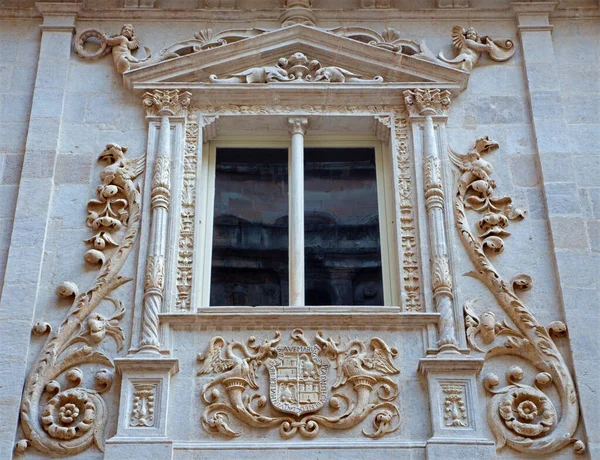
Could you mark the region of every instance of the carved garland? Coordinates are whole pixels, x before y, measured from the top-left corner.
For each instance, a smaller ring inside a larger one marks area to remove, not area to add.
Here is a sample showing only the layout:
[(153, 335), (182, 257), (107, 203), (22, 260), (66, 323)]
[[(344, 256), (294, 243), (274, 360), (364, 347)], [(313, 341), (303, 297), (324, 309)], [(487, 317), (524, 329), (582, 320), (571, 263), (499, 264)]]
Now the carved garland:
[[(103, 264), (91, 290), (80, 294), (76, 285), (69, 281), (58, 286), (57, 293), (62, 297), (75, 296), (69, 312), (56, 331), (46, 324), (35, 325), (34, 333), (51, 332), (25, 382), (20, 416), (24, 438), (17, 443), (16, 452), (21, 454), (30, 445), (47, 455), (73, 455), (83, 451), (93, 444), (103, 451), (103, 432), (108, 419), (106, 405), (101, 395), (111, 388), (113, 361), (97, 347), (108, 334), (116, 341), (118, 351), (123, 347), (124, 333), (118, 324), (126, 310), (120, 302), (107, 296), (113, 291), (132, 279), (118, 275), (133, 246), (139, 229), (140, 209), (140, 193), (134, 181), (143, 171), (146, 159), (142, 156), (132, 159), (125, 158), (126, 148), (115, 144), (108, 144), (98, 159), (109, 163), (100, 175), (102, 183), (98, 188), (98, 199), (89, 201), (87, 224), (99, 233), (87, 241), (95, 247), (86, 253), (85, 261)], [(84, 387), (84, 372), (77, 367), (82, 365), (94, 365), (105, 366), (93, 375), (97, 391)], [(107, 318), (95, 311), (104, 299), (110, 301), (115, 306), (115, 313)], [(122, 227), (128, 228), (119, 244), (109, 235)], [(107, 259), (105, 253), (107, 241), (117, 247)]]
[[(488, 406), (488, 421), (496, 438), (498, 450), (506, 444), (522, 453), (550, 454), (573, 442), (576, 454), (585, 451), (584, 442), (572, 438), (578, 424), (579, 413), (578, 398), (572, 378), (552, 336), (566, 333), (565, 324), (556, 321), (547, 328), (541, 325), (519, 297), (517, 291), (531, 288), (533, 280), (527, 275), (521, 273), (508, 282), (503, 279), (492, 264), (485, 251), (500, 253), (504, 246), (503, 237), (509, 235), (505, 228), (510, 220), (524, 218), (524, 212), (514, 207), (510, 197), (494, 195), (496, 183), (490, 178), (492, 166), (480, 156), (499, 146), (487, 137), (479, 139), (469, 153), (461, 156), (450, 150), (450, 157), (461, 173), (455, 187), (454, 208), (456, 224), (461, 240), (476, 270), (467, 274), (478, 279), (490, 290), (516, 327), (512, 327), (504, 321), (498, 324), (493, 313), (485, 312), (479, 318), (472, 310), (472, 302), (465, 305), (467, 337), (472, 348), (482, 351), (474, 341), (478, 335), (487, 346), (486, 358), (504, 355), (518, 356), (539, 370), (533, 381), (533, 386), (521, 383), (523, 372), (519, 366), (512, 366), (506, 373), (507, 386), (496, 390), (500, 378), (490, 373), (484, 377), (484, 387), (493, 395)], [(551, 384), (555, 385), (561, 404), (560, 415), (542, 388)], [(479, 237), (471, 231), (466, 214), (466, 208), (485, 215), (476, 223)], [(505, 335), (504, 341), (496, 339)]]
[[(280, 435), (286, 439), (298, 434), (312, 439), (318, 435), (321, 426), (333, 429), (349, 429), (359, 424), (372, 414), (373, 432), (362, 431), (363, 435), (376, 439), (399, 429), (400, 414), (396, 405), (399, 389), (397, 381), (390, 376), (400, 373), (394, 362), (398, 354), (397, 349), (388, 347), (381, 338), (371, 338), (368, 347), (365, 342), (355, 339), (344, 344), (317, 333), (316, 341), (320, 346), (310, 344), (300, 328), (291, 332), (292, 345), (277, 346), (282, 338), (277, 331), (274, 339), (257, 344), (253, 336), (246, 345), (238, 341), (226, 341), (221, 337), (213, 337), (205, 354), (198, 355), (198, 360), (203, 363), (197, 375), (218, 374), (215, 378), (204, 385), (200, 395), (206, 406), (201, 421), (206, 431), (230, 438), (241, 436), (243, 431), (235, 431), (230, 425), (232, 418), (256, 428), (267, 428), (279, 426)], [(257, 380), (258, 369), (265, 360), (269, 371), (270, 381), (269, 398), (274, 409), (292, 414), (296, 416), (267, 415), (264, 409), (267, 404), (267, 397), (260, 393), (248, 394), (250, 389), (260, 390)], [(336, 365), (336, 381), (332, 384), (332, 389), (353, 388), (355, 399), (342, 392), (334, 393), (328, 398), (328, 364), (320, 357), (320, 353)], [(331, 415), (309, 414), (323, 409), (327, 398)]]

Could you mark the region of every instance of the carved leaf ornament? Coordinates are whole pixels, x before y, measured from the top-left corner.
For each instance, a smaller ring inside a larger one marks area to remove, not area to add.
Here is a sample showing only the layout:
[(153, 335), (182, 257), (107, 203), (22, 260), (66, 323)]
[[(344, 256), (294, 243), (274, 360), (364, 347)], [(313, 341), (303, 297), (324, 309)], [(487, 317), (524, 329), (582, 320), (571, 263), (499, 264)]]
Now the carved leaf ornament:
[[(520, 452), (545, 455), (555, 452), (572, 443), (577, 454), (586, 451), (583, 442), (572, 437), (577, 427), (579, 415), (578, 399), (573, 379), (552, 337), (566, 334), (565, 324), (556, 321), (547, 328), (542, 326), (518, 296), (519, 291), (531, 289), (532, 278), (525, 274), (518, 274), (509, 282), (505, 281), (492, 264), (486, 252), (497, 254), (505, 248), (503, 238), (510, 234), (505, 229), (510, 220), (524, 218), (525, 212), (513, 206), (511, 197), (495, 196), (496, 183), (491, 179), (492, 167), (481, 156), (497, 148), (498, 144), (485, 137), (477, 140), (474, 147), (465, 155), (449, 152), (450, 158), (460, 172), (455, 188), (454, 213), (460, 238), (475, 268), (469, 275), (478, 279), (489, 289), (515, 326), (510, 325), (505, 321), (497, 322), (493, 312), (486, 312), (478, 316), (473, 309), (474, 300), (465, 304), (465, 317), (467, 340), (472, 349), (484, 351), (476, 342), (477, 338), (486, 346), (486, 358), (507, 355), (516, 356), (528, 362), (538, 370), (531, 385), (523, 383), (523, 369), (514, 365), (506, 371), (507, 386), (497, 389), (500, 381), (497, 375), (490, 373), (484, 377), (484, 387), (492, 396), (488, 406), (488, 421), (496, 439), (498, 449), (507, 445)], [(483, 215), (475, 224), (479, 235), (474, 234), (470, 227), (466, 212), (467, 208)], [(553, 384), (559, 397), (561, 407), (559, 412), (543, 389)]]
[[(253, 336), (246, 345), (238, 341), (227, 341), (221, 337), (213, 337), (205, 353), (197, 356), (202, 365), (197, 375), (216, 374), (215, 378), (203, 385), (201, 397), (206, 405), (201, 420), (202, 426), (206, 431), (230, 438), (241, 436), (243, 431), (237, 431), (231, 424), (232, 420), (258, 428), (279, 427), (280, 435), (286, 439), (298, 434), (308, 438), (316, 438), (322, 426), (332, 429), (349, 429), (359, 424), (372, 414), (372, 431), (362, 430), (363, 436), (378, 438), (395, 431), (399, 428), (400, 414), (395, 402), (399, 393), (398, 383), (391, 376), (400, 372), (394, 361), (398, 353), (397, 349), (388, 347), (382, 339), (372, 338), (368, 344), (356, 339), (344, 343), (323, 336), (319, 331), (315, 339), (318, 345), (310, 345), (302, 330), (296, 329), (291, 334), (292, 341), (298, 343), (285, 346), (278, 345), (282, 337), (278, 331), (273, 339), (257, 343)], [(267, 396), (261, 392), (258, 377), (259, 368), (265, 362), (270, 377), (269, 396), (273, 410), (295, 415), (270, 415), (267, 411)], [(332, 362), (336, 372), (336, 380), (331, 386), (331, 390), (346, 389), (354, 391), (354, 397), (339, 391), (329, 396), (328, 372)], [(328, 401), (330, 415), (318, 413)], [(249, 390), (259, 390), (252, 394)]]
[[(125, 158), (126, 148), (115, 144), (108, 144), (98, 159), (108, 164), (100, 175), (102, 183), (98, 188), (98, 199), (89, 201), (87, 223), (92, 229), (101, 231), (87, 242), (95, 246), (84, 256), (88, 262), (101, 263), (100, 271), (91, 289), (81, 294), (73, 282), (64, 282), (57, 289), (57, 294), (63, 297), (75, 297), (66, 317), (57, 329), (36, 326), (36, 333), (49, 332), (50, 334), (35, 361), (25, 383), (20, 415), (24, 438), (17, 443), (16, 452), (21, 453), (30, 445), (48, 456), (74, 455), (85, 450), (93, 444), (103, 451), (104, 431), (108, 418), (106, 405), (101, 395), (110, 389), (113, 381), (113, 361), (97, 347), (109, 336), (116, 342), (117, 351), (122, 349), (124, 338), (119, 322), (124, 316), (125, 308), (121, 302), (108, 296), (112, 291), (131, 280), (118, 274), (133, 247), (139, 229), (140, 209), (140, 193), (133, 181), (144, 171), (144, 156), (132, 159)], [(102, 366), (93, 376), (95, 390), (88, 388), (84, 382), (86, 374), (80, 366)], [(105, 299), (114, 305), (114, 313), (107, 317), (95, 311)], [(118, 243), (116, 237), (107, 236), (121, 228), (127, 229)], [(107, 258), (107, 242), (116, 247)]]

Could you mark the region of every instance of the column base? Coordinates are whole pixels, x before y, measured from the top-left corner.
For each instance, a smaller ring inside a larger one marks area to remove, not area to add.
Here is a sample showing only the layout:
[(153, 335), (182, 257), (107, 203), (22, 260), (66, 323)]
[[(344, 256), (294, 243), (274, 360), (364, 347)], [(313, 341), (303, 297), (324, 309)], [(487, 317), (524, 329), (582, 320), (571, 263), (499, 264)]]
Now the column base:
[(116, 436), (106, 441), (104, 460), (137, 460), (141, 457), (154, 460), (171, 460), (173, 457), (173, 442), (166, 438), (141, 437), (137, 438), (123, 437)]
[(495, 458), (496, 451), (494, 442), (486, 439), (472, 438), (464, 438), (457, 434), (457, 439), (441, 438), (430, 438), (427, 443), (426, 450), (426, 460), (473, 460), (477, 459), (486, 460)]

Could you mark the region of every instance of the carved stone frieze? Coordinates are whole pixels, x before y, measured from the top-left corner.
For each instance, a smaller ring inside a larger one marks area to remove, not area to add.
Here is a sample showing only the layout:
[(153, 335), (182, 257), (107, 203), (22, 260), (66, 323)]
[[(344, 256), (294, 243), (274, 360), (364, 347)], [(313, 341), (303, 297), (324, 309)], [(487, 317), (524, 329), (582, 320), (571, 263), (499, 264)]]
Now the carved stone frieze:
[(356, 106), (338, 105), (310, 105), (292, 106), (270, 105), (230, 105), (214, 106), (208, 105), (196, 106), (192, 106), (191, 111), (193, 111), (211, 116), (220, 115), (276, 115), (280, 114), (285, 115), (297, 114), (308, 115), (319, 114), (346, 115), (351, 114), (380, 115), (388, 115), (393, 112), (397, 107), (385, 105), (360, 105)]
[(297, 52), (286, 58), (280, 58), (275, 66), (256, 67), (250, 68), (242, 72), (234, 74), (227, 78), (219, 78), (215, 75), (211, 75), (209, 78), (212, 83), (261, 83), (288, 82), (292, 81), (297, 82), (356, 83), (364, 83), (383, 82), (381, 75), (366, 79), (348, 70), (335, 66), (323, 66), (318, 60), (309, 60), (302, 52)]
[[(532, 385), (523, 384), (523, 370), (517, 366), (510, 367), (506, 373), (507, 386), (497, 389), (500, 381), (497, 375), (489, 373), (483, 380), (485, 389), (493, 395), (488, 408), (488, 422), (495, 436), (498, 450), (507, 445), (520, 452), (529, 454), (548, 455), (573, 442), (576, 453), (582, 453), (585, 449), (583, 442), (572, 438), (577, 428), (579, 416), (578, 397), (570, 372), (554, 340), (556, 336), (567, 334), (565, 325), (556, 321), (547, 328), (541, 325), (519, 296), (520, 292), (533, 286), (531, 276), (519, 273), (509, 283), (499, 274), (487, 255), (500, 253), (504, 244), (501, 237), (504, 233), (496, 218), (488, 219), (489, 227), (478, 223), (479, 237), (471, 231), (466, 212), (467, 208), (480, 213), (504, 215), (508, 219), (522, 218), (525, 213), (512, 207), (512, 200), (508, 197), (494, 197), (496, 185), (491, 178), (492, 166), (481, 158), (482, 154), (498, 148), (498, 144), (486, 137), (478, 140), (473, 148), (465, 156), (449, 151), (450, 158), (461, 172), (455, 186), (454, 213), (460, 238), (475, 268), (469, 275), (479, 280), (488, 288), (515, 326), (503, 321), (498, 323), (493, 312), (485, 312), (479, 317), (472, 308), (474, 301), (465, 305), (466, 338), (473, 349), (482, 350), (475, 340), (478, 336), (486, 346), (486, 360), (498, 356), (517, 356), (538, 370)], [(559, 412), (542, 388), (553, 384), (561, 404)], [(504, 340), (496, 340), (500, 336), (504, 336)]]
[(515, 50), (514, 43), (510, 40), (494, 40), (489, 36), (485, 36), (481, 37), (473, 27), (470, 27), (466, 30), (457, 25), (452, 28), (452, 40), (453, 46), (458, 52), (457, 56), (451, 59), (446, 58), (441, 51), (439, 54), (439, 59), (444, 62), (465, 71), (470, 72), (477, 63), (480, 57), (482, 52), (487, 52), (492, 59), (500, 62), (509, 60), (514, 54)]
[(191, 93), (184, 91), (182, 92), (176, 89), (177, 90), (155, 90), (151, 92), (147, 92), (143, 95), (142, 102), (146, 110), (147, 116), (184, 116), (191, 101)]
[[(115, 249), (107, 255), (108, 248), (96, 246), (103, 263), (92, 288), (80, 294), (76, 285), (71, 282), (62, 283), (57, 290), (58, 295), (65, 297), (74, 296), (72, 305), (66, 317), (55, 330), (48, 330), (49, 335), (32, 367), (25, 383), (20, 413), (21, 427), (24, 438), (17, 443), (16, 452), (21, 454), (29, 445), (48, 456), (76, 455), (94, 444), (102, 451), (104, 443), (104, 429), (108, 419), (108, 412), (102, 394), (110, 390), (113, 379), (113, 360), (98, 347), (108, 335), (116, 342), (117, 350), (121, 350), (124, 340), (123, 331), (119, 324), (125, 313), (123, 304), (108, 294), (131, 279), (118, 275), (133, 246), (139, 229), (140, 211), (140, 194), (138, 185), (133, 182), (144, 170), (144, 157), (129, 159), (124, 156), (127, 149), (116, 144), (108, 144), (98, 160), (109, 163), (100, 174), (101, 184), (98, 188), (99, 199), (90, 201), (87, 223), (95, 229), (126, 228), (125, 234), (118, 240), (112, 239)], [(95, 310), (106, 300), (114, 305), (114, 313), (107, 318)]]
[[(251, 337), (246, 345), (238, 341), (226, 341), (221, 337), (213, 338), (204, 354), (199, 355), (198, 360), (203, 364), (197, 375), (218, 374), (215, 378), (204, 385), (200, 395), (206, 405), (202, 417), (202, 425), (205, 430), (231, 438), (241, 436), (243, 432), (234, 430), (231, 425), (232, 419), (256, 428), (279, 427), (280, 436), (287, 439), (298, 433), (311, 439), (318, 435), (321, 426), (333, 429), (349, 429), (359, 424), (372, 414), (373, 432), (362, 430), (366, 437), (379, 438), (398, 429), (400, 414), (395, 404), (399, 391), (398, 382), (390, 376), (400, 373), (394, 361), (399, 352), (378, 338), (372, 338), (369, 343), (356, 339), (344, 342), (326, 338), (319, 331), (315, 339), (318, 345), (310, 345), (301, 329), (292, 330), (290, 345), (279, 345), (282, 336), (277, 331), (273, 339), (258, 343)], [(260, 387), (259, 368), (266, 361), (269, 372), (270, 383), (269, 394), (273, 416), (264, 410), (267, 400)], [(329, 361), (335, 363), (336, 378), (333, 384), (329, 384), (328, 372), (330, 365)], [(327, 400), (332, 412), (328, 415), (320, 413)], [(347, 395), (350, 390), (354, 390), (354, 398)], [(277, 414), (277, 412), (291, 413), (295, 416)], [(339, 390), (330, 396), (329, 390)]]

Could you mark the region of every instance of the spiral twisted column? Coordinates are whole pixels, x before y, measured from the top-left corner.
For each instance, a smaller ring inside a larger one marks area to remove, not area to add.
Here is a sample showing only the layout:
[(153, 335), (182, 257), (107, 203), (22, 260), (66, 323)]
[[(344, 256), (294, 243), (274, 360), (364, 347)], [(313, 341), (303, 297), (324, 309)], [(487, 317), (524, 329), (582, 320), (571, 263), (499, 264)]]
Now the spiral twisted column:
[(440, 351), (454, 351), (458, 349), (454, 311), (454, 302), (452, 290), (452, 278), (450, 269), (446, 231), (446, 224), (444, 216), (445, 199), (442, 179), (440, 157), (435, 131), (433, 117), (445, 116), (450, 106), (450, 91), (435, 89), (416, 89), (404, 92), (407, 109), (409, 113), (411, 122), (422, 124), (423, 136), (422, 156), (423, 160), (425, 202), (429, 232), (429, 240), (431, 255), (431, 286), (436, 309), (440, 314), (440, 320), (438, 324), (438, 341), (437, 345)]
[(160, 344), (159, 329), (159, 314), (162, 310), (164, 282), (165, 262), (167, 246), (171, 182), (171, 164), (172, 160), (171, 143), (171, 128), (170, 117), (184, 115), (191, 100), (191, 94), (187, 92), (181, 93), (177, 90), (165, 91), (156, 90), (150, 93), (145, 93), (143, 101), (148, 117), (160, 117), (160, 125), (157, 155), (152, 174), (151, 191), (151, 214), (150, 233), (144, 285), (142, 328), (140, 351), (159, 353)]

